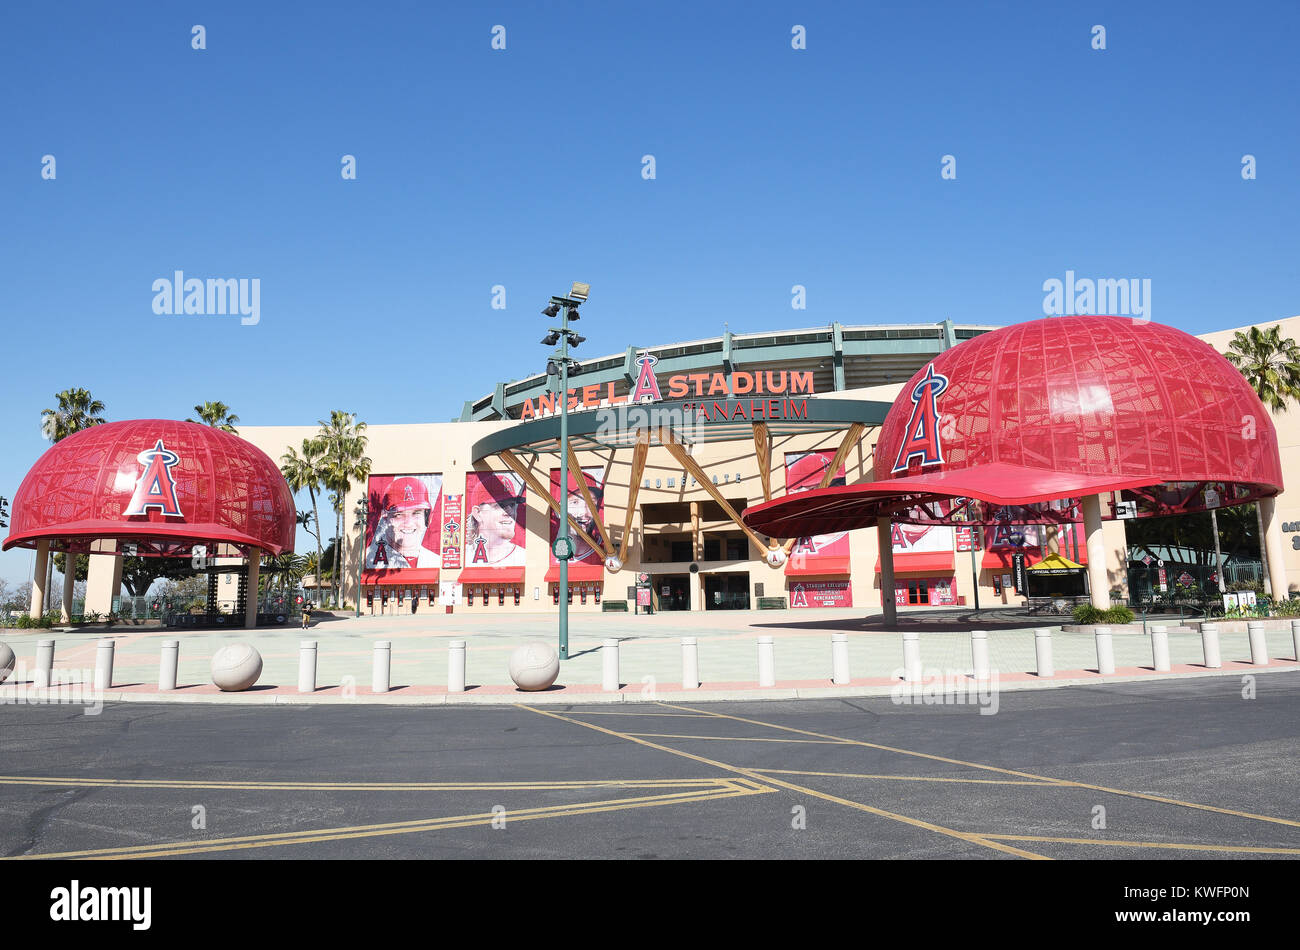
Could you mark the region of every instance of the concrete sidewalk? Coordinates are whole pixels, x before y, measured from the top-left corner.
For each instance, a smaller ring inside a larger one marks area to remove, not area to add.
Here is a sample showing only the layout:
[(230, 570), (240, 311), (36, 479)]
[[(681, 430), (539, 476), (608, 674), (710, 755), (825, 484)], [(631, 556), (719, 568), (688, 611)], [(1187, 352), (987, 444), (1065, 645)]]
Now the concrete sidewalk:
[[(556, 642), (555, 617), (541, 614), (467, 616), (435, 614), (395, 617), (321, 619), (306, 633), (295, 627), (181, 633), (157, 628), (128, 628), (105, 632), (5, 631), (2, 638), (17, 654), (19, 669), (0, 689), (1, 703), (31, 675), (39, 639), (56, 639), (55, 670), (93, 670), (98, 640), (109, 637), (115, 641), (114, 687), (104, 695), (107, 700), (253, 702), (394, 702), (407, 703), (634, 700), (675, 696), (694, 700), (827, 695), (876, 695), (890, 692), (901, 676), (902, 646), (899, 630), (882, 630), (879, 611), (825, 609), (778, 612), (661, 613), (651, 616), (574, 614), (570, 628), (570, 659), (562, 664), (557, 688), (542, 694), (517, 692), (508, 677), (507, 658), (518, 645), (532, 641)], [(1221, 634), (1222, 672), (1203, 669), (1199, 633), (1170, 633), (1171, 674), (1154, 674), (1149, 636), (1119, 629), (1113, 634), (1116, 676), (1097, 675), (1094, 636), (1052, 628), (1056, 678), (1037, 678), (1032, 620), (988, 610), (972, 624), (970, 611), (910, 611), (899, 626), (920, 628), (921, 660), (927, 677), (960, 678), (972, 673), (970, 627), (988, 628), (990, 662), (1002, 690), (1172, 676), (1235, 675), (1250, 671), (1297, 669), (1289, 625), (1277, 620), (1268, 632), (1270, 666), (1252, 666), (1246, 632)], [(265, 663), (257, 688), (242, 694), (221, 693), (211, 685), (210, 659), (219, 647), (238, 640), (253, 643)], [(381, 697), (370, 692), (373, 643), (381, 639), (392, 641), (392, 691)], [(467, 641), (467, 693), (447, 694), (447, 643), (454, 638)], [(618, 693), (601, 692), (601, 643), (605, 638), (619, 639), (623, 689)], [(318, 641), (317, 692), (305, 695), (297, 693), (298, 649), (302, 638)], [(163, 640), (180, 640), (179, 690), (157, 692), (159, 656)], [(681, 636), (697, 637), (701, 690), (681, 691)], [(830, 635), (847, 631), (851, 685), (832, 686)], [(777, 686), (757, 687), (757, 637), (773, 636)]]

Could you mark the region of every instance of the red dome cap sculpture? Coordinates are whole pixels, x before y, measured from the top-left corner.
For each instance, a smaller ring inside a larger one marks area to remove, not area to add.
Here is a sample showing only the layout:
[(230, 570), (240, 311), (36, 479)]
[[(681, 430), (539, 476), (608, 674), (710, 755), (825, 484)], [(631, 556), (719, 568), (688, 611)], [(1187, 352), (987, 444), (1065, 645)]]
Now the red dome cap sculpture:
[[(876, 482), (810, 491), (749, 508), (743, 518), (752, 527), (773, 537), (791, 537), (864, 527), (880, 517), (923, 523), (1052, 523), (1078, 520), (1081, 497), (1114, 491), (1135, 504), (1137, 517), (1169, 515), (1239, 504), (1280, 493), (1283, 485), (1276, 433), (1269, 414), (1239, 371), (1208, 344), (1172, 327), (1115, 316), (1071, 316), (1031, 321), (980, 335), (939, 355), (904, 386), (879, 432), (874, 458)], [(1115, 518), (1115, 508), (1103, 498), (1102, 517)]]
[(252, 545), (274, 555), (292, 551), (297, 520), (292, 493), (275, 463), (264, 452), (237, 436), (209, 426), (171, 420), (132, 420), (95, 426), (66, 437), (44, 453), (25, 477), (13, 500), (11, 528), (2, 548), (35, 547), (38, 541), (50, 540), (52, 550), (85, 552), (97, 538), (133, 542), (139, 555), (189, 556), (193, 544), (205, 544), (212, 555), (216, 544), (230, 544), (245, 554)]

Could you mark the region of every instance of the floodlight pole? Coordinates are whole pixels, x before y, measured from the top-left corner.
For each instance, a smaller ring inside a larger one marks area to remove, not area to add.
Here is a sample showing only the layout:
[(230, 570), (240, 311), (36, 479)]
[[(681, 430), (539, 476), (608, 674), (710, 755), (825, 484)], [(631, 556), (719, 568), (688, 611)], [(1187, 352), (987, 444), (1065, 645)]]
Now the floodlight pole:
[(567, 550), (569, 533), (567, 512), (568, 450), (569, 450), (567, 417), (568, 395), (568, 356), (567, 351), (569, 336), (568, 323), (569, 305), (561, 304), (560, 365), (560, 389), (559, 398), (561, 402), (560, 437), (560, 468), (559, 481), (560, 507), (557, 543), (563, 556), (559, 556), (559, 660), (568, 660), (568, 610), (569, 578)]

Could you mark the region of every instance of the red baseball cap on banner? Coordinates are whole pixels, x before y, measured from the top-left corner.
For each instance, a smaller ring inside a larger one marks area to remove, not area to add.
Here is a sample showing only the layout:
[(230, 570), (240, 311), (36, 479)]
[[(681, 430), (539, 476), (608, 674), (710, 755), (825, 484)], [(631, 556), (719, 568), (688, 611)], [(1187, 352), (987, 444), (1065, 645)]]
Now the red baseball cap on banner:
[(419, 478), (404, 476), (394, 480), (385, 491), (382, 505), (384, 510), (405, 510), (421, 508), (432, 510), (427, 487)]
[(474, 472), (467, 475), (467, 491), (470, 508), (490, 501), (499, 505), (514, 504), (524, 504), (525, 498), (522, 484), (517, 476), (510, 473), (482, 472)]

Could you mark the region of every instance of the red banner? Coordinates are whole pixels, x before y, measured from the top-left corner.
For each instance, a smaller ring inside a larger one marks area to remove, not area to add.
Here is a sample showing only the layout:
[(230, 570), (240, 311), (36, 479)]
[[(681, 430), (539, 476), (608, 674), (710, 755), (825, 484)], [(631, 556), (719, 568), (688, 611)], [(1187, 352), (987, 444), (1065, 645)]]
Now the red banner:
[(853, 607), (850, 582), (846, 580), (816, 580), (814, 581), (797, 581), (790, 586), (790, 608), (837, 607)]
[(461, 555), (463, 532), (463, 495), (445, 495), (442, 522), (442, 548), (443, 564), (445, 568), (457, 569), (461, 567)]
[(438, 474), (416, 475), (377, 475), (369, 477), (367, 514), (365, 567), (367, 571), (425, 570), (441, 568), (440, 531), (442, 504), (442, 476)]
[[(579, 489), (575, 474), (571, 469), (568, 473), (569, 484), (568, 488), (567, 509), (572, 518), (596, 541), (601, 542), (595, 519)], [(584, 468), (582, 473), (597, 510), (594, 514), (603, 518), (604, 512), (603, 500), (604, 490), (602, 479), (604, 470), (598, 467)], [(590, 548), (584, 539), (570, 532), (575, 551), (570, 561), (571, 566), (581, 563), (603, 566), (603, 551)], [(557, 566), (559, 562), (554, 553), (554, 545), (558, 535), (559, 517), (552, 511), (550, 517), (550, 564)], [(552, 498), (559, 502), (559, 468), (550, 471), (550, 488)]]

